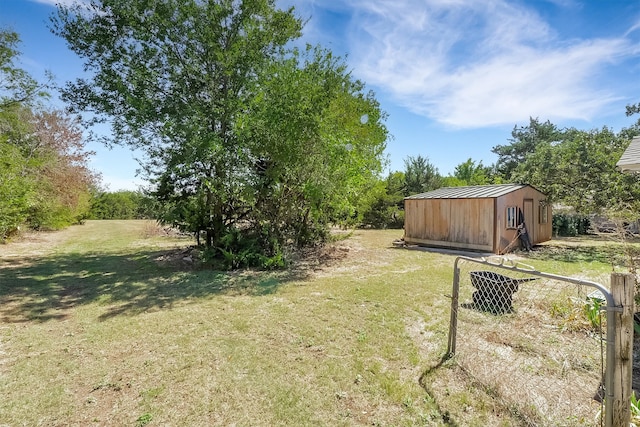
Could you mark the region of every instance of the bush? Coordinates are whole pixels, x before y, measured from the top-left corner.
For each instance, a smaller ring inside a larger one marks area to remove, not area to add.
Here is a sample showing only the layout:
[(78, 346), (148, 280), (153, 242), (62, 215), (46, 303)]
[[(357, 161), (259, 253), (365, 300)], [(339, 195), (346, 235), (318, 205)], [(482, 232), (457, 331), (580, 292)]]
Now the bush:
[(588, 216), (578, 214), (562, 213), (557, 213), (553, 215), (553, 233), (557, 236), (575, 236), (588, 234), (591, 227), (591, 222)]
[(258, 232), (251, 230), (240, 230), (236, 228), (231, 228), (221, 240), (219, 247), (213, 247), (205, 249), (201, 254), (202, 261), (216, 269), (229, 270), (251, 267), (256, 267), (265, 270), (273, 270), (283, 268), (286, 264), (286, 260), (283, 252), (276, 240), (268, 236), (264, 231)]

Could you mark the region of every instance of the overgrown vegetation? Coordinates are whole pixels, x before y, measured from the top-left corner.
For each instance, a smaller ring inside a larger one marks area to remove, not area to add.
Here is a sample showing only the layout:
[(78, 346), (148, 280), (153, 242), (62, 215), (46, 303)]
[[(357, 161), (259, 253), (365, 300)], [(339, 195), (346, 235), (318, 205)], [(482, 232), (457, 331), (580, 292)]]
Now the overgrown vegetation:
[(62, 111), (47, 109), (39, 103), (48, 96), (46, 90), (49, 84), (39, 84), (15, 63), (20, 54), (18, 47), (20, 41), (17, 34), (8, 30), (0, 29), (0, 243), (23, 226), (39, 229), (58, 229), (83, 220), (88, 213), (90, 201), (90, 191), (99, 178), (88, 169), (88, 158), (92, 153), (85, 151), (81, 130), (76, 119)]

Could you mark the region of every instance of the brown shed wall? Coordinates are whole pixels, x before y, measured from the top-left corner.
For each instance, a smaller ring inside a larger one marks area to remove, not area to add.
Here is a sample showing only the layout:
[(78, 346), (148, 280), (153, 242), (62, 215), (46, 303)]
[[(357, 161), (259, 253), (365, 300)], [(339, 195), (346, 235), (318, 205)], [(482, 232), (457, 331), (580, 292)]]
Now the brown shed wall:
[(474, 250), (493, 251), (494, 199), (406, 199), (405, 204), (405, 239), (406, 243), (449, 247)]
[[(546, 202), (546, 196), (542, 193), (532, 187), (526, 187), (507, 194), (496, 199), (496, 253), (501, 253), (514, 239), (517, 233), (517, 229), (507, 229), (507, 220), (506, 215), (507, 207), (514, 206), (522, 210), (525, 217), (525, 222), (530, 240), (533, 245), (551, 240), (552, 236), (552, 213), (551, 206), (547, 206), (547, 218), (546, 222), (542, 222), (541, 214), (542, 210), (541, 206)], [(525, 207), (529, 204), (530, 210)]]

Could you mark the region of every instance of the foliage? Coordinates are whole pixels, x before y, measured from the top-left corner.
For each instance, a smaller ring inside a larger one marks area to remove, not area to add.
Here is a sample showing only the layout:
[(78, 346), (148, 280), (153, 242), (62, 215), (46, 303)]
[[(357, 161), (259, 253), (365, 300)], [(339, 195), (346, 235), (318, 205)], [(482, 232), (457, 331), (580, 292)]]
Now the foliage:
[(23, 105), (31, 105), (38, 100), (49, 96), (46, 90), (49, 86), (49, 82), (41, 84), (34, 79), (24, 70), (18, 67), (14, 62), (20, 55), (18, 48), (20, 41), (19, 35), (11, 30), (0, 28), (0, 111), (5, 111)]
[(457, 187), (466, 186), (467, 184), (466, 182), (454, 176), (450, 175), (447, 176), (442, 178), (442, 187)]
[(481, 161), (477, 163), (470, 158), (467, 161), (462, 163), (455, 167), (454, 172), (454, 177), (465, 184), (462, 185), (483, 185), (491, 183), (492, 168), (484, 166)]
[(155, 200), (143, 193), (138, 191), (132, 191), (122, 190), (114, 192), (101, 192), (94, 194), (91, 203), (91, 209), (89, 215), (89, 219), (150, 219), (155, 217)]
[(323, 49), (289, 50), (285, 47), (301, 34), (302, 21), (290, 10), (277, 10), (274, 0), (166, 1), (152, 6), (145, 0), (126, 1), (104, 0), (93, 2), (88, 12), (83, 5), (59, 6), (52, 30), (66, 39), (72, 49), (84, 59), (91, 78), (68, 83), (62, 94), (73, 110), (95, 112), (89, 123), (111, 121), (114, 136), (107, 143), (125, 144), (144, 150), (149, 160), (143, 167), (157, 189), (153, 195), (160, 203), (160, 220), (200, 236), (203, 232), (208, 250), (218, 257), (228, 257), (226, 238), (238, 235), (243, 243), (260, 234), (270, 243), (259, 248), (267, 258), (284, 246), (313, 244), (326, 238), (329, 223), (352, 216), (363, 192), (380, 172), (387, 131), (382, 122), (385, 117), (372, 93), (365, 93), (363, 83), (353, 80), (344, 62)]
[(580, 214), (596, 213), (606, 208), (625, 206), (636, 203), (640, 198), (640, 177), (617, 172), (615, 165), (629, 142), (629, 132), (624, 130), (617, 134), (608, 128), (584, 131), (573, 128), (560, 130), (548, 122), (543, 125), (533, 120), (528, 128), (520, 129), (511, 146), (499, 146), (493, 149), (501, 156), (498, 162), (498, 168), (503, 173), (508, 170), (504, 178), (514, 182), (529, 183), (549, 196), (549, 202), (562, 204), (572, 208)]
[(0, 31), (0, 242), (24, 224), (36, 228), (56, 229), (80, 221), (88, 211), (89, 190), (99, 179), (88, 169), (87, 162), (91, 152), (85, 152), (81, 133), (77, 121), (61, 111), (48, 111), (37, 103), (47, 97), (44, 91), (48, 84), (40, 84), (13, 63), (19, 54), (17, 47), (19, 40), (18, 34), (5, 30)]
[(585, 316), (586, 316), (592, 329), (597, 331), (601, 328), (602, 324), (602, 313), (603, 307), (607, 303), (602, 299), (597, 297), (591, 296), (593, 297), (587, 297), (587, 301), (584, 307)]
[(442, 179), (438, 171), (437, 167), (430, 163), (428, 157), (419, 156), (408, 156), (405, 160), (405, 177), (406, 183), (405, 192), (405, 196), (408, 196), (430, 191), (441, 187)]
[(145, 413), (136, 419), (136, 427), (143, 427), (147, 425), (152, 421), (153, 417), (150, 413)]
[(368, 192), (370, 199), (368, 202), (368, 206), (364, 209), (361, 221), (362, 226), (382, 229), (389, 228), (402, 228), (404, 225), (404, 189), (405, 184), (403, 172), (391, 172), (385, 180), (378, 181), (374, 187)]
[(249, 184), (253, 191), (245, 196), (252, 207), (248, 218), (254, 228), (267, 227), (270, 235), (280, 242), (290, 242), (299, 246), (326, 239), (328, 223), (349, 221), (372, 187), (382, 166), (381, 157), (385, 146), (386, 128), (380, 123), (385, 117), (372, 93), (363, 93), (363, 83), (351, 79), (343, 62), (322, 49), (307, 48), (305, 52), (293, 51), (291, 56), (275, 63), (262, 75), (259, 94), (251, 104), (250, 112), (241, 117), (237, 125), (238, 133), (248, 151), (253, 166), (247, 173)]
[(36, 112), (33, 118), (36, 137), (36, 146), (32, 147), (32, 153), (40, 159), (41, 163), (37, 169), (37, 193), (29, 214), (28, 223), (33, 228), (58, 229), (82, 221), (87, 215), (90, 208), (91, 190), (97, 186), (99, 177), (88, 168), (88, 159), (94, 153), (85, 151), (83, 137), (78, 120), (60, 111), (43, 111)]
[(553, 214), (552, 225), (554, 236), (575, 236), (588, 234), (591, 227), (591, 222), (588, 216), (572, 213), (565, 213), (559, 212)]
[(640, 400), (638, 400), (635, 394), (635, 391), (632, 391), (630, 401), (631, 418), (634, 423), (636, 423), (640, 422)]
[(492, 152), (498, 155), (498, 159), (496, 163), (496, 169), (506, 182), (512, 182), (514, 173), (517, 167), (523, 163), (528, 157), (532, 153), (536, 152), (538, 145), (542, 143), (552, 144), (559, 140), (561, 136), (561, 131), (553, 124), (549, 121), (542, 123), (537, 119), (530, 118), (530, 122), (528, 126), (515, 126), (511, 134), (512, 136), (507, 145), (498, 145), (492, 148)]
[(286, 263), (284, 252), (280, 247), (278, 242), (270, 235), (269, 231), (265, 228), (262, 233), (252, 230), (249, 232), (232, 229), (220, 240), (220, 246), (213, 248), (207, 248), (201, 254), (202, 261), (215, 269), (222, 270), (231, 270), (249, 267), (257, 267), (264, 270), (270, 270), (279, 269), (285, 267)]
[(20, 119), (20, 111), (13, 106), (0, 111), (0, 237), (0, 241), (4, 240), (26, 220), (35, 188), (35, 177), (29, 171), (34, 162), (25, 157), (19, 145), (15, 142), (15, 138), (27, 134), (29, 130)]

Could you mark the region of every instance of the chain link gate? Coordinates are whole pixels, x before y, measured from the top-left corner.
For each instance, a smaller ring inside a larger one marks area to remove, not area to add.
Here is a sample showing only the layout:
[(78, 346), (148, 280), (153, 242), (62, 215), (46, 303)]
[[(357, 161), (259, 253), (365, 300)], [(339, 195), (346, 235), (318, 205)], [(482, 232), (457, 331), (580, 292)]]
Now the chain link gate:
[(591, 426), (596, 425), (612, 427), (611, 403), (613, 376), (608, 370), (613, 368), (615, 325), (613, 297), (605, 287), (598, 283), (536, 271), (531, 267), (513, 263), (503, 258), (478, 259), (458, 256), (455, 260), (448, 348), (448, 353), (463, 370), (475, 380), (488, 387), (528, 426)]

